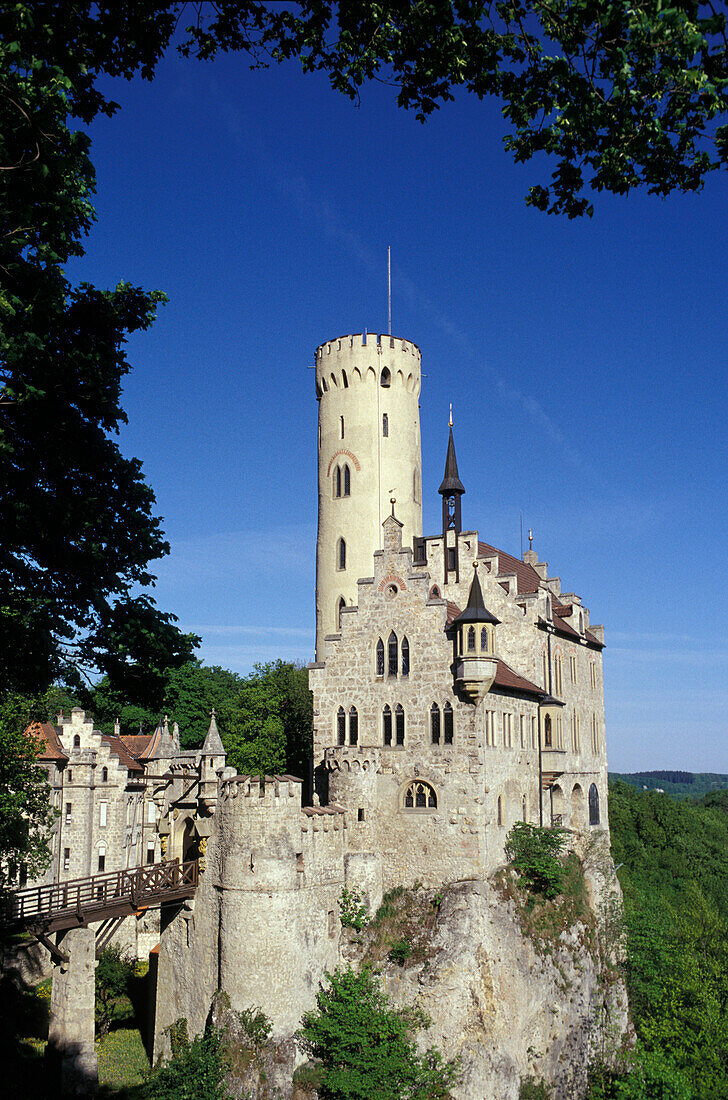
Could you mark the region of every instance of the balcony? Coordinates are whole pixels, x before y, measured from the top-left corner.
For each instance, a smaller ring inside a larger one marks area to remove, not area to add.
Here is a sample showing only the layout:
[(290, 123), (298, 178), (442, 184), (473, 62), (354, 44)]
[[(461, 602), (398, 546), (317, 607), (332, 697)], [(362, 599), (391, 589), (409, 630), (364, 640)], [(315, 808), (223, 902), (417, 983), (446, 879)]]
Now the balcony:
[(476, 705), (481, 701), (492, 685), (496, 674), (498, 663), (495, 657), (482, 655), (474, 656), (463, 655), (457, 658), (455, 670), (455, 684), (458, 691), (470, 702)]

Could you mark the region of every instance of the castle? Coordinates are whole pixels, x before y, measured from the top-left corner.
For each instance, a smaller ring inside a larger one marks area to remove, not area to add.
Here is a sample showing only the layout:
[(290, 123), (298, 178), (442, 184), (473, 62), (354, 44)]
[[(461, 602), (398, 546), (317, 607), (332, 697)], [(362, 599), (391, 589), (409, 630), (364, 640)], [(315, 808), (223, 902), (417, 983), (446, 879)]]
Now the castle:
[[(432, 535), (423, 534), (419, 399), (421, 383), (420, 352), (412, 342), (386, 335), (349, 335), (321, 344), (314, 356), (318, 407), (318, 515), (315, 661), (308, 667), (314, 718), (311, 805), (302, 805), (302, 777), (236, 775), (226, 762), (214, 719), (202, 750), (182, 754), (176, 732), (161, 726), (150, 739), (103, 737), (81, 711), (41, 732), (61, 814), (53, 874), (60, 878), (101, 867), (99, 844), (118, 861), (200, 856), (200, 884), (193, 900), (162, 908), (161, 923), (146, 928), (160, 941), (150, 960), (155, 983), (154, 1057), (169, 1053), (169, 1025), (185, 1016), (191, 1034), (203, 1030), (215, 992), (224, 988), (236, 1010), (262, 1003), (279, 1040), (291, 1040), (324, 975), (343, 960), (339, 903), (344, 887), (358, 892), (373, 911), (391, 887), (464, 885), (475, 892), (465, 907), (476, 931), (464, 943), (464, 954), (494, 935), (495, 913), (487, 878), (503, 863), (506, 835), (516, 821), (565, 825), (577, 842), (601, 838), (608, 857), (607, 784), (602, 666), (603, 628), (592, 624), (578, 594), (566, 593), (531, 548), (519, 560), (483, 541), (475, 529), (463, 529), (461, 482), (451, 425), (441, 486), (442, 526)], [(525, 1025), (550, 1049), (580, 1052), (594, 1007), (588, 990), (570, 1039), (537, 1003)], [(493, 953), (512, 960), (502, 999), (526, 949), (505, 924)], [(62, 839), (64, 804), (89, 826), (77, 832), (81, 855)], [(488, 1086), (488, 1095), (511, 1096), (515, 1072), (495, 1068), (482, 1080), (511, 1082)], [(489, 999), (468, 1033), (485, 1034), (483, 1020), (498, 1013), (491, 974)], [(115, 808), (100, 808), (116, 780)], [(522, 980), (535, 981), (533, 967)]]

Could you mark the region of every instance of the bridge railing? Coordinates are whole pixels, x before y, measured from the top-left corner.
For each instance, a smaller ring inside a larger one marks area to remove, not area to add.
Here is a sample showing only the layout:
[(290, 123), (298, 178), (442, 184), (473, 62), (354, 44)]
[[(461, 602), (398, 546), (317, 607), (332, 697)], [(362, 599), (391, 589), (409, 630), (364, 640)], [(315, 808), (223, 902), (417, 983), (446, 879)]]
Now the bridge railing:
[(0, 920), (3, 924), (18, 924), (57, 917), (64, 913), (77, 913), (79, 918), (90, 910), (102, 909), (127, 901), (133, 907), (143, 908), (146, 900), (192, 891), (198, 885), (198, 864), (196, 860), (183, 863), (175, 860), (98, 874), (89, 877), (68, 880), (43, 886), (27, 888), (7, 895), (3, 902)]

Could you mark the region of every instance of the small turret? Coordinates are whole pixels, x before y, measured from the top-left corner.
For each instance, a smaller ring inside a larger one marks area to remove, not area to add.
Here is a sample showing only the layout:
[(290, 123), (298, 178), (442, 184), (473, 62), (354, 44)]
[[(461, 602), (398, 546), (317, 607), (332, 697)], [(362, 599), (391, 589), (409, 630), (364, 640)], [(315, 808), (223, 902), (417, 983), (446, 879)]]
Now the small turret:
[(495, 628), (500, 621), (485, 608), (477, 571), (478, 565), (476, 560), (467, 607), (452, 621), (451, 630), (456, 631), (456, 688), (471, 702), (477, 705), (492, 686), (497, 669), (495, 638)]
[[(458, 536), (462, 529), (461, 510), (461, 498), (465, 491), (458, 472), (452, 428), (452, 409), (451, 409), (449, 425), (449, 436), (444, 477), (438, 491), (442, 497), (443, 533), (444, 583), (448, 584), (448, 574), (455, 573), (455, 581), (459, 581)], [(448, 533), (453, 532), (454, 537)]]
[(225, 752), (218, 729), (216, 721), (216, 713), (214, 708), (212, 708), (209, 729), (202, 747), (202, 754), (208, 756), (224, 756)]

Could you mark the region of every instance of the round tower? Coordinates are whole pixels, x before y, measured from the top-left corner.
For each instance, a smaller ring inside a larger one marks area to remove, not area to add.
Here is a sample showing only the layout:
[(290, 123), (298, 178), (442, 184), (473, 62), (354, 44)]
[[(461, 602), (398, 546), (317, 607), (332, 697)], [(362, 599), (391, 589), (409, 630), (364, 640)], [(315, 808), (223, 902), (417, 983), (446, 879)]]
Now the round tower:
[(341, 607), (358, 604), (357, 579), (372, 575), (372, 554), (382, 547), (382, 523), (392, 509), (391, 498), (396, 500), (396, 516), (403, 525), (403, 545), (412, 545), (413, 537), (422, 535), (420, 422), (418, 401), (421, 383), (420, 350), (409, 341), (387, 335), (362, 334), (342, 336), (318, 346), (315, 358), (315, 383), (319, 408), (318, 431), (318, 518), (316, 608), (316, 660), (324, 659), (324, 637), (339, 631)]

